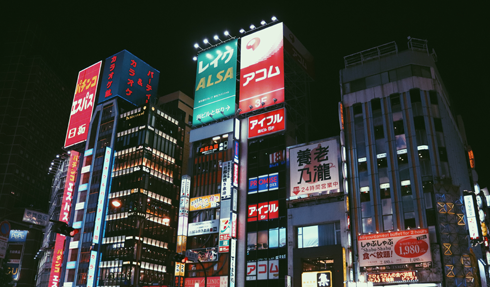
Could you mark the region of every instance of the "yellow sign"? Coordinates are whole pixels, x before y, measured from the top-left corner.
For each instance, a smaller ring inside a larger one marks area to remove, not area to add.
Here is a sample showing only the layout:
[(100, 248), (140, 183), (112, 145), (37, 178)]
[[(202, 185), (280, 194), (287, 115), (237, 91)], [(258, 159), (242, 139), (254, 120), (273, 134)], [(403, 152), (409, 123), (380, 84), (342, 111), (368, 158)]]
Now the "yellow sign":
[(219, 203), (221, 198), (221, 194), (212, 194), (214, 195), (202, 196), (204, 197), (191, 198), (190, 201), (190, 211), (202, 210), (203, 209), (214, 208), (219, 207)]

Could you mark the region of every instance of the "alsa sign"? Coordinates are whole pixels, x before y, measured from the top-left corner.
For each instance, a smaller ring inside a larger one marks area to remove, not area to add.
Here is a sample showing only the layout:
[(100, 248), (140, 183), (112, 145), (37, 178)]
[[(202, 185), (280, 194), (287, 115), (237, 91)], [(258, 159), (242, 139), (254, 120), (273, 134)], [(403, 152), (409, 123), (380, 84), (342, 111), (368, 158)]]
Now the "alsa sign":
[(276, 110), (254, 116), (250, 117), (249, 120), (248, 138), (252, 138), (256, 137), (270, 134), (278, 132), (285, 130), (285, 121), (286, 123), (285, 114), (285, 108), (280, 109)]
[(65, 148), (84, 141), (87, 139), (89, 125), (93, 111), (99, 77), (102, 61), (101, 61), (79, 72), (77, 80), (77, 84), (72, 105), (69, 121), (67, 132), (65, 139)]

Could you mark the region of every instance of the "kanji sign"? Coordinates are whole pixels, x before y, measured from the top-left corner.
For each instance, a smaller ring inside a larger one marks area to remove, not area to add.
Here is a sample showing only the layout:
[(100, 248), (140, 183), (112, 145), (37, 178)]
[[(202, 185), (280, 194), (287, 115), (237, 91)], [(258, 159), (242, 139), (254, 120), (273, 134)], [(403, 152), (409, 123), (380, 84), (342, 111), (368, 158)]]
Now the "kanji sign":
[(240, 94), (239, 105), (240, 113), (245, 113), (258, 110), (259, 109), (284, 102), (284, 61), (283, 38), (283, 24), (280, 23), (275, 25), (243, 37), (241, 41), (241, 56), (240, 63), (241, 67), (240, 74)]
[(197, 61), (198, 64), (196, 78), (193, 126), (200, 125), (233, 115), (235, 111), (236, 83), (237, 51), (237, 44), (238, 40), (232, 40), (214, 48), (199, 54)]
[(382, 283), (410, 283), (419, 282), (417, 275), (417, 271), (411, 270), (406, 271), (396, 271), (390, 272), (368, 273), (367, 276), (367, 282), (373, 282), (374, 285), (385, 285)]
[(339, 192), (340, 188), (339, 181), (339, 175), (338, 162), (339, 162), (337, 141), (334, 139), (326, 141), (294, 148), (290, 148), (290, 184), (291, 192), (290, 196), (296, 196), (305, 195), (313, 193), (325, 192)]
[(72, 105), (64, 147), (68, 147), (86, 140), (88, 135), (88, 130), (94, 106), (97, 88), (102, 61), (99, 62), (80, 71), (78, 75), (76, 88)]
[(427, 262), (431, 262), (431, 257), (429, 235), (428, 229), (414, 229), (412, 230), (400, 231), (358, 236), (359, 263), (361, 267), (412, 263)]
[(302, 287), (328, 287), (333, 286), (332, 281), (332, 271), (327, 270), (329, 271), (319, 271), (307, 272), (303, 272), (301, 277), (302, 281)]
[(285, 108), (279, 109), (253, 116), (249, 118), (249, 124), (248, 137), (251, 138), (270, 134), (278, 132), (285, 130), (285, 124), (286, 120), (285, 115)]
[(98, 102), (99, 104), (116, 96), (118, 96), (138, 106), (153, 101), (156, 97), (158, 88), (159, 76), (160, 72), (126, 50), (124, 50), (114, 55), (109, 57), (105, 61), (102, 76), (102, 82)]
[(219, 226), (220, 222), (219, 220), (207, 220), (209, 221), (205, 221), (194, 223), (189, 223), (188, 228), (188, 236), (193, 236), (206, 234), (217, 233), (218, 231)]
[(216, 194), (212, 195), (209, 195), (201, 197), (193, 198), (190, 199), (190, 211), (202, 210), (203, 209), (214, 208), (219, 207), (221, 196), (220, 194)]

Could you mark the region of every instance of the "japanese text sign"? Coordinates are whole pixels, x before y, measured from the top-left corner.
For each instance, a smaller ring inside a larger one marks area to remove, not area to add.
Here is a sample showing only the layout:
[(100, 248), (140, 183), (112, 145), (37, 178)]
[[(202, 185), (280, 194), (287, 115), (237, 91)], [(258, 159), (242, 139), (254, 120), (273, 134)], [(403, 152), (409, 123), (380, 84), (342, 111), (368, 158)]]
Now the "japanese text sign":
[(232, 40), (207, 51), (203, 52), (198, 55), (196, 81), (193, 124), (195, 126), (214, 121), (229, 116), (234, 115), (235, 111), (236, 83), (237, 51), (237, 44), (238, 40)]
[(232, 174), (233, 176), (232, 170), (233, 162), (231, 161), (227, 161), (222, 164), (222, 170), (221, 191), (221, 198), (222, 200), (229, 199), (231, 198), (232, 190)]
[(53, 253), (52, 264), (50, 275), (50, 279), (49, 284), (48, 286), (53, 287), (58, 287), (59, 285), (61, 274), (63, 258), (63, 254), (65, 242), (65, 238), (63, 235), (57, 234), (56, 235), (56, 239)]
[(339, 161), (337, 140), (331, 140), (290, 149), (290, 184), (291, 192), (290, 196), (296, 196), (305, 195), (313, 193), (326, 192), (337, 192), (340, 190), (339, 181), (339, 174), (338, 163)]
[(382, 283), (408, 283), (419, 282), (417, 275), (417, 271), (410, 270), (406, 271), (394, 271), (390, 272), (368, 273), (367, 276), (367, 282), (373, 282), (374, 285), (385, 285)]
[(427, 262), (431, 261), (431, 257), (429, 235), (428, 229), (415, 229), (411, 230), (401, 231), (358, 236), (359, 263), (361, 267), (375, 266), (410, 263)]
[(92, 287), (94, 286), (95, 274), (96, 265), (97, 257), (97, 252), (95, 251), (91, 251), (90, 255), (90, 259), (89, 263), (87, 281), (87, 287)]
[(109, 57), (105, 61), (102, 76), (102, 82), (98, 102), (99, 104), (114, 97), (118, 96), (138, 106), (156, 100), (160, 72), (149, 65), (126, 50), (124, 50), (114, 55)]
[(253, 261), (247, 262), (247, 268), (246, 281), (260, 280), (275, 279), (279, 279), (279, 260), (275, 259), (276, 260)]
[(220, 221), (219, 242), (219, 253), (225, 253), (229, 252), (229, 247), (231, 235), (231, 222), (230, 218), (221, 218)]
[(112, 149), (108, 147), (106, 147), (103, 165), (102, 176), (100, 182), (100, 188), (98, 196), (98, 200), (96, 216), (95, 223), (93, 241), (94, 244), (98, 244), (100, 242), (100, 238), (102, 222), (102, 218), (104, 214), (105, 201), (107, 196), (108, 191), (107, 187), (110, 182), (110, 177), (109, 179), (110, 171), (109, 173), (110, 165), (111, 161)]
[(285, 109), (283, 108), (260, 114), (255, 116), (249, 117), (249, 124), (248, 137), (251, 138), (270, 134), (282, 131), (286, 129)]
[(278, 200), (274, 200), (276, 201), (264, 202), (257, 204), (248, 205), (248, 211), (247, 222), (251, 222), (259, 220), (263, 220), (274, 219), (279, 217), (279, 211), (278, 213), (279, 207)]
[(205, 234), (217, 233), (220, 224), (220, 220), (208, 220), (210, 221), (206, 221), (195, 223), (189, 223), (188, 228), (188, 236), (204, 235)]
[(332, 281), (332, 271), (314, 271), (312, 272), (303, 272), (301, 277), (302, 283), (301, 287), (329, 287), (333, 286)]
[(202, 210), (203, 209), (214, 208), (219, 207), (219, 203), (221, 198), (220, 194), (213, 194), (215, 195), (210, 195), (201, 197), (193, 198), (190, 199), (190, 211)]
[(239, 109), (244, 113), (255, 111), (262, 108), (284, 102), (284, 62), (283, 39), (283, 24), (280, 23), (275, 25), (243, 37), (241, 41), (241, 51), (240, 90)]
[(95, 101), (97, 88), (102, 61), (99, 62), (79, 72), (77, 80), (77, 84), (71, 109), (67, 132), (65, 140), (64, 148), (68, 147), (86, 140), (88, 135), (88, 127), (90, 123)]

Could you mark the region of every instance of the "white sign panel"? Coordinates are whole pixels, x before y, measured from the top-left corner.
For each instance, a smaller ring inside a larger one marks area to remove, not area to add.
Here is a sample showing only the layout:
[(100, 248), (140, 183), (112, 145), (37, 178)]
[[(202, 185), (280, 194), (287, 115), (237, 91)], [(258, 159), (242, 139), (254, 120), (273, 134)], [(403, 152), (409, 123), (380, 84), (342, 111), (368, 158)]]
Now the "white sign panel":
[(188, 228), (188, 236), (193, 236), (206, 234), (217, 233), (219, 228), (220, 220), (209, 220), (211, 221), (206, 221), (195, 223), (189, 223)]
[(268, 261), (258, 261), (257, 264), (257, 280), (266, 280), (268, 276)]
[(222, 168), (222, 173), (221, 194), (221, 199), (223, 200), (231, 198), (232, 190), (232, 173), (233, 163), (232, 161), (228, 161), (223, 163)]
[(257, 268), (257, 262), (247, 262), (247, 269), (246, 280), (248, 281), (252, 280), (256, 280)]
[(91, 251), (89, 265), (87, 283), (87, 287), (93, 287), (94, 285), (95, 275), (97, 251)]
[(111, 159), (112, 149), (108, 147), (106, 147), (103, 165), (102, 175), (100, 183), (100, 188), (99, 192), (97, 208), (95, 224), (94, 231), (93, 244), (99, 244), (101, 229), (102, 220), (105, 203), (106, 195), (108, 191), (107, 186), (109, 174), (110, 174), (109, 169)]
[(334, 192), (339, 192), (340, 188), (339, 180), (338, 155), (338, 142), (334, 139), (322, 142), (289, 149), (290, 169), (290, 183), (291, 191), (290, 196), (292, 197), (305, 195), (313, 193), (325, 192), (329, 193)]
[(431, 257), (429, 235), (428, 229), (414, 229), (412, 230), (365, 235), (358, 236), (359, 263), (361, 267), (376, 266), (396, 264), (400, 264), (426, 262), (432, 261)]

